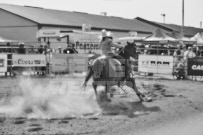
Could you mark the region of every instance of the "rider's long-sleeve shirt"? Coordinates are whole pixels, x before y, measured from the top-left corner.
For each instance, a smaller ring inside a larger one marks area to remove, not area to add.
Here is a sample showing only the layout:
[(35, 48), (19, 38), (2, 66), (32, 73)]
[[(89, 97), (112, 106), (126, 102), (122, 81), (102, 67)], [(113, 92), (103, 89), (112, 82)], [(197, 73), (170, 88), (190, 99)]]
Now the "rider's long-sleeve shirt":
[(112, 39), (108, 38), (107, 38), (103, 41), (101, 41), (100, 46), (101, 54), (103, 55), (107, 55), (111, 53), (113, 53), (111, 49), (112, 47), (121, 48), (122, 48), (122, 46), (118, 44), (113, 43)]

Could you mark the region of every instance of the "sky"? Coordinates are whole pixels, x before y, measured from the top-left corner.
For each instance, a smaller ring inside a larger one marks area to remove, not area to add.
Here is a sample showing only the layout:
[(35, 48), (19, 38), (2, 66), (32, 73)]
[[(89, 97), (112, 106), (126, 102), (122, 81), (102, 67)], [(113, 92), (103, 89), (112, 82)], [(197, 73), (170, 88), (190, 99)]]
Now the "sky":
[[(160, 22), (164, 23), (164, 18), (161, 14), (165, 14), (165, 23), (182, 25), (182, 0), (0, 0), (0, 3), (9, 4), (20, 5), (24, 6), (25, 5), (29, 6), (40, 7), (48, 9), (53, 9), (69, 11), (75, 11), (88, 13), (93, 14), (101, 14), (101, 12), (106, 12), (108, 16), (114, 16), (132, 19), (138, 17), (140, 17), (151, 21)], [(185, 9), (184, 24), (185, 26), (200, 27), (200, 22), (203, 21), (203, 0), (184, 0), (185, 5), (184, 8)]]

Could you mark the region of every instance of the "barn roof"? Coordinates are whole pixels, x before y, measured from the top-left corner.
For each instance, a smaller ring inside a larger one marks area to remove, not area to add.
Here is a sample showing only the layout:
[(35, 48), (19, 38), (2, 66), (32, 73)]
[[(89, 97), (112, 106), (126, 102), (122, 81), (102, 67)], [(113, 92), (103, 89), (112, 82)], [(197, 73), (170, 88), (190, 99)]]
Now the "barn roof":
[[(92, 29), (103, 29), (103, 28), (111, 30), (124, 31), (136, 31), (140, 33), (150, 34), (154, 32), (157, 28), (164, 30), (164, 32), (169, 33), (173, 31), (177, 31), (180, 32), (181, 26), (172, 24), (166, 24), (149, 21), (145, 19), (138, 17), (134, 19), (128, 19), (119, 17), (90, 14), (86, 13), (65, 11), (49, 9), (40, 8), (40, 7), (23, 6), (4, 4), (0, 4), (0, 9), (32, 21), (38, 24), (45, 25), (63, 26), (74, 27), (82, 27), (82, 24), (90, 24), (92, 27)], [(199, 32), (203, 32), (203, 29), (191, 27), (184, 27), (184, 32), (185, 36), (190, 37), (194, 35)]]
[[(203, 32), (203, 29), (193, 27), (185, 26), (184, 27), (184, 31), (183, 29), (184, 33), (184, 34), (186, 37), (190, 37), (193, 36), (199, 32), (201, 32), (199, 33)], [(159, 23), (162, 25), (166, 27), (171, 28), (180, 32), (181, 30), (181, 26), (179, 25), (171, 24), (167, 24)]]
[[(138, 17), (134, 19), (138, 20), (141, 21), (141, 22), (149, 24), (157, 27), (163, 29), (167, 30), (172, 32), (175, 31), (180, 33), (181, 31), (181, 27), (183, 26), (173, 24), (169, 24), (156, 22), (151, 21)], [(192, 27), (186, 26), (184, 26), (184, 36), (189, 37), (191, 37), (194, 36), (196, 33), (201, 32), (199, 33), (203, 32), (203, 29), (199, 28)]]
[(140, 22), (139, 20), (132, 19), (128, 19), (117, 17), (109, 16), (97, 15), (85, 13), (77, 12), (63, 11), (50, 9), (46, 9), (37, 7), (23, 6), (12, 5), (4, 4), (0, 4), (0, 9), (4, 10), (13, 14), (15, 14), (22, 17), (30, 20), (39, 24), (46, 25), (50, 25), (71, 26), (77, 26), (81, 27), (83, 23), (84, 24), (91, 24), (92, 28), (97, 28), (101, 29), (102, 28), (118, 30), (123, 31), (131, 31), (146, 32), (150, 33), (152, 32), (156, 29), (154, 26)]

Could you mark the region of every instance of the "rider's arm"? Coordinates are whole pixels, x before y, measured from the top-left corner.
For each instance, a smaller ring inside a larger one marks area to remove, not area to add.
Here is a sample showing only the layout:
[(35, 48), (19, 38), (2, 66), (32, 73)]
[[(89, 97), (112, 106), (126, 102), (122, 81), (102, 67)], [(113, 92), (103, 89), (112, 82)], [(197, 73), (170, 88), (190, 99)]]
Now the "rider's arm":
[(110, 42), (111, 47), (122, 48), (123, 48), (123, 46), (119, 44), (114, 43), (111, 39), (109, 42)]

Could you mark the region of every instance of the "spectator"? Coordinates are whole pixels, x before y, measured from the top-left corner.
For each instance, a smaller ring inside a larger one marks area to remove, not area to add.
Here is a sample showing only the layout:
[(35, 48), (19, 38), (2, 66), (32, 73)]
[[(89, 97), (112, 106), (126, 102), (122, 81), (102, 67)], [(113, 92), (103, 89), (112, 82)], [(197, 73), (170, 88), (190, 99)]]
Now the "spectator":
[(191, 58), (196, 57), (196, 55), (193, 51), (193, 48), (192, 47), (188, 47), (188, 50), (184, 52), (184, 60), (187, 61), (187, 58)]
[(185, 67), (183, 58), (181, 59), (180, 59), (179, 63), (177, 65), (177, 69), (184, 69), (184, 65)]
[(18, 54), (25, 54), (26, 53), (25, 50), (24, 43), (19, 43)]
[(43, 45), (40, 45), (38, 49), (38, 53), (41, 54), (45, 53), (44, 52), (44, 50)]
[(182, 77), (182, 79), (186, 77), (185, 74), (186, 76), (185, 72), (186, 74), (185, 69), (185, 65), (184, 60), (182, 57), (181, 59), (177, 65), (176, 69), (175, 67), (175, 72), (174, 72), (176, 77), (178, 78), (176, 79), (181, 79)]
[(197, 56), (202, 57), (203, 55), (203, 50), (202, 46), (197, 46)]
[(32, 45), (30, 45), (28, 52), (30, 54), (35, 54), (36, 53), (34, 49), (34, 46)]
[(180, 45), (178, 45), (176, 50), (175, 50), (173, 55), (174, 57), (174, 62), (176, 66), (180, 61), (183, 56), (183, 52), (184, 54), (183, 50), (182, 50)]
[(186, 50), (187, 52), (187, 48), (185, 44), (184, 43), (182, 47), (183, 57), (185, 52)]
[(46, 69), (46, 74), (49, 74), (50, 72), (50, 65), (52, 57), (51, 49), (47, 49), (46, 52), (45, 56), (46, 58), (46, 68), (45, 71)]
[(11, 46), (11, 44), (9, 42), (6, 44), (7, 48), (6, 52), (8, 53), (12, 53)]
[(45, 54), (45, 56), (48, 52), (48, 45), (44, 45), (44, 50), (43, 54)]
[(34, 50), (35, 54), (39, 54), (38, 50), (39, 49), (34, 47)]
[(148, 50), (146, 48), (144, 51), (145, 56), (146, 55), (148, 54)]

